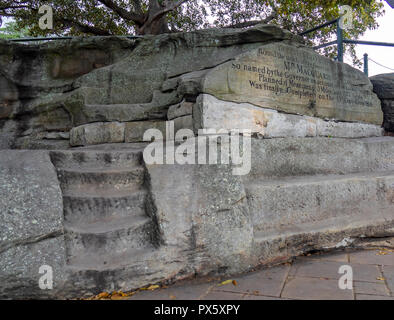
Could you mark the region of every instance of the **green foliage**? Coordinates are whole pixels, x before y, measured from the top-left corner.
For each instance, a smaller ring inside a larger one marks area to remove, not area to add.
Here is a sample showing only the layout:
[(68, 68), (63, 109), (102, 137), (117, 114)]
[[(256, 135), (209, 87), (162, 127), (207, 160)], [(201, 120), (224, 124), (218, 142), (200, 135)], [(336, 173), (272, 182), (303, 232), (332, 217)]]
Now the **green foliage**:
[(29, 32), (27, 28), (26, 27), (21, 29), (15, 21), (11, 21), (13, 22), (7, 22), (4, 27), (0, 28), (0, 39), (12, 39), (28, 37), (29, 36)]
[[(350, 5), (354, 10), (354, 29), (345, 32), (344, 37), (351, 39), (358, 39), (366, 30), (377, 28), (377, 18), (384, 13), (382, 1), (374, 0), (318, 0), (301, 1), (287, 0), (189, 0), (167, 14), (167, 19), (170, 30), (175, 31), (186, 31), (204, 28), (224, 27), (252, 20), (263, 20), (272, 13), (272, 9), (276, 8), (278, 14), (271, 22), (295, 33), (303, 31), (338, 17), (340, 5)], [(135, 22), (123, 18), (97, 0), (56, 0), (46, 1), (40, 0), (20, 1), (0, 0), (0, 15), (12, 16), (16, 19), (18, 28), (22, 30), (28, 29), (32, 36), (39, 36), (48, 35), (48, 30), (41, 30), (38, 26), (38, 7), (46, 3), (53, 8), (55, 20), (54, 29), (49, 33), (59, 35), (79, 35), (84, 33), (78, 25), (90, 26), (109, 34), (132, 34), (136, 33)], [(115, 4), (129, 12), (137, 12), (139, 6), (143, 15), (148, 15), (152, 0), (112, 0)], [(307, 39), (310, 44), (318, 45), (335, 39), (335, 24), (308, 35)], [(329, 47), (321, 50), (322, 54), (331, 57), (336, 55), (336, 47)], [(345, 49), (351, 54), (356, 64), (358, 63), (354, 51), (354, 46), (346, 45)], [(12, 3), (21, 3), (21, 7), (16, 9), (1, 9)], [(174, 3), (178, 0), (156, 0), (156, 2), (165, 5)]]

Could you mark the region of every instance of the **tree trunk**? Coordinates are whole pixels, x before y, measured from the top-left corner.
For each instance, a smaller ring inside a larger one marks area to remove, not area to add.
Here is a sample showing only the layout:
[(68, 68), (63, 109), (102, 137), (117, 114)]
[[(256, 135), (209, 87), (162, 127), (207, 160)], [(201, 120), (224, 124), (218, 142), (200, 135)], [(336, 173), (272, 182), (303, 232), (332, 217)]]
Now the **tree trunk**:
[(154, 17), (165, 8), (160, 4), (158, 0), (149, 0), (149, 10), (147, 14), (145, 21), (141, 26), (136, 28), (137, 35), (156, 35), (169, 32), (168, 23), (165, 14), (157, 17)]
[(138, 27), (136, 31), (138, 35), (156, 35), (160, 34), (167, 33), (170, 31), (168, 27), (168, 23), (167, 22), (166, 17), (162, 17), (151, 22), (147, 21), (139, 28)]

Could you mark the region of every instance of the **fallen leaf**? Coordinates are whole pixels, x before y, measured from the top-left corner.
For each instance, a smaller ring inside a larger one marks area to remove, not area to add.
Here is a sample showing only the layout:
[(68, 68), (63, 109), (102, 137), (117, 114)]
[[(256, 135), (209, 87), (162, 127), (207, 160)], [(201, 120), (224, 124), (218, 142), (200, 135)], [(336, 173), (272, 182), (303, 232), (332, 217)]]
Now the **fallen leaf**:
[(114, 291), (112, 293), (104, 292), (103, 292), (95, 296), (90, 297), (82, 300), (120, 300), (123, 298), (129, 297), (134, 295), (135, 293), (136, 295), (136, 291), (128, 292), (130, 293), (125, 293), (121, 291)]
[(393, 251), (393, 250), (388, 249), (384, 248), (384, 249), (379, 250), (377, 254), (375, 255), (388, 255), (394, 252)]
[(172, 295), (170, 295), (170, 299), (172, 300), (176, 300), (176, 296)]
[(110, 294), (107, 292), (103, 292), (99, 294), (94, 298), (101, 299), (108, 298)]
[(223, 282), (218, 285), (221, 286), (227, 285), (233, 283), (233, 280), (225, 280), (227, 281), (223, 281)]
[(375, 279), (382, 281), (384, 281), (386, 279), (382, 277), (378, 277)]
[(238, 284), (236, 280), (233, 280), (232, 283), (234, 286), (237, 286)]
[(153, 291), (161, 287), (158, 285), (152, 285), (148, 287), (147, 290)]

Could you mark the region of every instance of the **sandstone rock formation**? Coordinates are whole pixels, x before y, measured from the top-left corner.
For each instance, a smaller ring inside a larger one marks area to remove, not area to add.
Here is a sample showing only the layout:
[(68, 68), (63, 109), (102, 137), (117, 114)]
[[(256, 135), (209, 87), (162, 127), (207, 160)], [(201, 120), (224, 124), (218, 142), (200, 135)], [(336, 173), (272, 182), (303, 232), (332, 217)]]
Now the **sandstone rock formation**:
[[(55, 169), (51, 161), (48, 153), (41, 151), (1, 151), (0, 156), (0, 236), (0, 297), (5, 298), (9, 297), (22, 298), (47, 297), (62, 294), (59, 290), (63, 287), (65, 278), (64, 266), (66, 259), (66, 250), (64, 241), (62, 193), (60, 188)], [(54, 272), (54, 290), (51, 294), (39, 289), (38, 280), (40, 276), (39, 269), (42, 265), (50, 265)]]
[(390, 132), (394, 132), (394, 73), (389, 74), (384, 74), (375, 76), (370, 78), (374, 86), (374, 90), (382, 102), (382, 107), (384, 115), (384, 125), (385, 130)]
[[(118, 37), (78, 39), (29, 46), (0, 41), (0, 260), (0, 298), (80, 297), (113, 290), (127, 291), (152, 284), (165, 283), (196, 276), (240, 273), (260, 265), (276, 264), (312, 250), (325, 250), (354, 245), (362, 238), (394, 235), (394, 137), (383, 137), (381, 105), (367, 77), (349, 66), (322, 57), (303, 45), (300, 38), (274, 26), (266, 25), (244, 30), (207, 30), (130, 39)], [(199, 146), (200, 141), (208, 141), (208, 147), (218, 147), (222, 156), (228, 146), (225, 138), (210, 140), (213, 136), (197, 135), (199, 129), (249, 129), (252, 138), (245, 134), (241, 139), (243, 147), (250, 141), (251, 156), (250, 171), (247, 175), (234, 175), (237, 164), (152, 164), (142, 157), (148, 143), (141, 141), (147, 129), (157, 129), (163, 136), (154, 143), (158, 145), (172, 139), (167, 130), (172, 126), (176, 130), (185, 129), (193, 136), (187, 143)], [(38, 287), (41, 265), (53, 266), (54, 272), (54, 290), (43, 290)]]
[[(62, 149), (75, 146), (114, 142), (133, 142), (142, 140), (141, 132), (153, 124), (142, 121), (156, 121), (175, 120), (177, 128), (199, 129), (201, 125), (193, 114), (192, 109), (199, 95), (208, 94), (222, 101), (251, 104), (262, 108), (260, 119), (255, 119), (247, 108), (240, 105), (237, 114), (245, 121), (253, 122), (262, 121), (261, 116), (270, 118), (270, 127), (278, 125), (288, 127), (299, 121), (309, 128), (304, 136), (314, 136), (317, 126), (322, 127), (318, 135), (345, 137), (364, 137), (381, 135), (379, 128), (383, 120), (379, 101), (371, 89), (371, 83), (362, 73), (344, 64), (334, 62), (315, 53), (309, 48), (302, 45), (300, 38), (274, 26), (264, 25), (245, 30), (206, 30), (187, 33), (180, 33), (133, 39), (114, 37), (76, 39), (30, 46), (2, 41), (0, 45), (0, 89), (0, 147), (24, 149)], [(375, 127), (343, 124), (345, 121), (377, 125)], [(281, 136), (268, 130), (264, 137)], [(292, 115), (282, 117), (276, 112), (285, 112)], [(173, 111), (181, 105), (185, 108), (177, 113)], [(218, 100), (217, 112), (222, 112), (221, 104)], [(261, 126), (256, 130), (260, 135), (263, 130)], [(324, 123), (318, 119), (335, 122)], [(285, 136), (294, 134), (289, 130)], [(90, 137), (83, 137), (84, 132)]]
[(133, 42), (122, 38), (86, 38), (82, 41), (79, 39), (71, 40), (66, 43), (49, 43), (41, 45), (24, 45), (0, 40), (0, 148), (39, 149), (68, 148), (69, 132), (73, 125), (73, 116), (64, 105), (65, 100), (68, 96), (67, 92), (74, 92), (75, 80), (82, 75), (95, 69), (110, 65), (124, 58), (134, 46)]

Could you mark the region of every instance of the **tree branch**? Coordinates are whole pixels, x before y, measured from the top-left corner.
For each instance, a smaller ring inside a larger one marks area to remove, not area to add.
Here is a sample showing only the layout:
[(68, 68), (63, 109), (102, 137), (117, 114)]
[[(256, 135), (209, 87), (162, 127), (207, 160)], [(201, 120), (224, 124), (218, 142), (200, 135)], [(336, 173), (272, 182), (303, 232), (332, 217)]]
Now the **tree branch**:
[(155, 20), (160, 18), (169, 12), (174, 10), (189, 0), (179, 0), (176, 2), (171, 4), (167, 4), (163, 9), (155, 13), (148, 19), (148, 23), (150, 23)]
[(260, 24), (266, 24), (278, 17), (278, 13), (276, 9), (277, 8), (273, 8), (273, 11), (269, 16), (262, 20), (258, 20), (248, 21), (227, 26), (224, 28), (244, 28), (254, 26)]
[(95, 35), (104, 36), (108, 36), (112, 35), (109, 31), (92, 26), (80, 23), (80, 22), (65, 18), (61, 18), (57, 17), (54, 19), (57, 20), (70, 27), (73, 26), (77, 28), (79, 30), (84, 33), (90, 33)]
[(141, 4), (141, 0), (133, 0), (133, 5), (134, 9), (137, 14), (142, 16), (144, 15)]
[(0, 10), (14, 9), (23, 8), (28, 8), (31, 6), (27, 5), (31, 2), (27, 0), (24, 1), (11, 1), (3, 3), (0, 7)]
[[(142, 25), (144, 22), (144, 16), (140, 14), (138, 14), (134, 12), (128, 11), (115, 3), (111, 0), (97, 0), (101, 3), (105, 5), (105, 6), (113, 11), (118, 14), (121, 18), (135, 22), (138, 25)], [(134, 3), (138, 3), (140, 5), (139, 1), (138, 0), (134, 0)], [(141, 7), (138, 8), (140, 9), (142, 13)]]
[(9, 5), (11, 6), (6, 6), (0, 7), (0, 10), (18, 9), (27, 8), (31, 8), (27, 5)]

